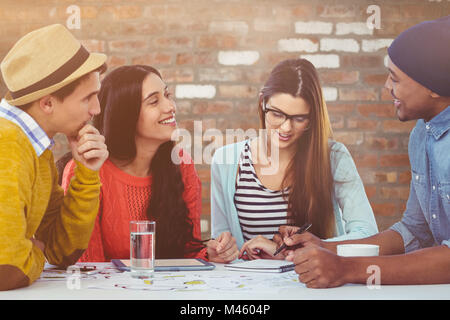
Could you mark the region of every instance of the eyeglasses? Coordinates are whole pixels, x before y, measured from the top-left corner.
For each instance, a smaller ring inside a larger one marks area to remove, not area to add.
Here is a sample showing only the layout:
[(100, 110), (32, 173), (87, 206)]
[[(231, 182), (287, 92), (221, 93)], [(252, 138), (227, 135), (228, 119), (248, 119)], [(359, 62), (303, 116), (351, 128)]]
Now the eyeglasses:
[(286, 114), (280, 110), (271, 108), (270, 104), (264, 102), (263, 107), (263, 112), (265, 113), (265, 117), (268, 123), (273, 126), (281, 126), (286, 120), (290, 120), (295, 129), (304, 131), (309, 129), (309, 114), (303, 115), (290, 115)]

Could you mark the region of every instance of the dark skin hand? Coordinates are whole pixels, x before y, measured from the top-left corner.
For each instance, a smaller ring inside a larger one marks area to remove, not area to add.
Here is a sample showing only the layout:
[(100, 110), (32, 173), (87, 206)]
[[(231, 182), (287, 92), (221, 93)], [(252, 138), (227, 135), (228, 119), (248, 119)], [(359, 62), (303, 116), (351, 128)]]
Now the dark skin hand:
[[(381, 274), (381, 284), (397, 284), (401, 285), (426, 284), (439, 284), (450, 283), (450, 248), (444, 245), (418, 250), (404, 254), (403, 240), (400, 234), (392, 230), (387, 230), (370, 237), (363, 239), (334, 242), (327, 242), (319, 239), (313, 235), (306, 233), (294, 236), (295, 227), (280, 227), (280, 236), (275, 239), (279, 243), (280, 239), (284, 239), (287, 245), (302, 245), (302, 247), (295, 250), (284, 250), (287, 260), (293, 261), (296, 265), (295, 271), (299, 274), (299, 280), (311, 288), (326, 288), (340, 286), (347, 283), (357, 283), (366, 284), (370, 275), (368, 271), (370, 266), (377, 266)], [(336, 246), (340, 244), (352, 244), (350, 243), (371, 244), (380, 245), (380, 256), (374, 257), (341, 257), (336, 255)]]

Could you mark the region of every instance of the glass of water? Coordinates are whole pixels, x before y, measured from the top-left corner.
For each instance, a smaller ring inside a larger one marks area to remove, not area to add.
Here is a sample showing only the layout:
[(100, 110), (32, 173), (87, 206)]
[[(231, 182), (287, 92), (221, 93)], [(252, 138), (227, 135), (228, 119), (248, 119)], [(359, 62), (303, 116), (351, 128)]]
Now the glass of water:
[(154, 271), (155, 253), (155, 221), (130, 221), (130, 268), (132, 277), (139, 278), (151, 277)]

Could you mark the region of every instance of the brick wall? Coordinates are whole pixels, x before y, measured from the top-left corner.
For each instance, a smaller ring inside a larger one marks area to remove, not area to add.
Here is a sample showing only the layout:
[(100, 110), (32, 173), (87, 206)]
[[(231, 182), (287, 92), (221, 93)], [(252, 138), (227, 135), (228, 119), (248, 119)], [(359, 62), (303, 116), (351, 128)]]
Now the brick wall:
[[(384, 89), (386, 48), (401, 31), (419, 22), (450, 14), (450, 0), (386, 0), (382, 1), (348, 0), (333, 1), (293, 0), (99, 0), (19, 0), (1, 0), (0, 5), (0, 58), (4, 55), (20, 36), (36, 28), (53, 23), (61, 23), (71, 27), (81, 27), (72, 31), (89, 49), (106, 53), (110, 69), (125, 64), (148, 64), (158, 68), (177, 98), (179, 127), (194, 131), (194, 120), (201, 121), (201, 132), (216, 128), (220, 130), (258, 128), (256, 109), (257, 95), (268, 73), (278, 61), (288, 58), (303, 57), (310, 59), (318, 68), (322, 81), (336, 140), (346, 144), (354, 158), (376, 216), (379, 227), (382, 231), (401, 217), (409, 192), (410, 171), (407, 152), (408, 135), (414, 122), (402, 123), (396, 119), (390, 96)], [(209, 165), (196, 164), (203, 186), (203, 232), (209, 233)], [(64, 137), (56, 136), (55, 157), (62, 155), (67, 149)], [(205, 148), (210, 142), (201, 134), (198, 138)], [(0, 95), (5, 93), (4, 84), (0, 82)], [(80, 9), (80, 20), (76, 19), (77, 9)]]

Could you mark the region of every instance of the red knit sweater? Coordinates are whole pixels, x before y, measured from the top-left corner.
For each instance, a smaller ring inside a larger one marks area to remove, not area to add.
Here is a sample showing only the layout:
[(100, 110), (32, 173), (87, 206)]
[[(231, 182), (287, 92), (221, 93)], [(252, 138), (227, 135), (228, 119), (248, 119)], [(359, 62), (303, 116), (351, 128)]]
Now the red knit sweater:
[[(108, 158), (100, 170), (101, 190), (99, 211), (87, 250), (83, 254), (79, 261), (88, 262), (103, 262), (112, 259), (130, 259), (130, 245), (129, 222), (133, 220), (147, 220), (146, 212), (151, 192), (151, 177), (138, 177), (132, 176), (120, 170)], [(201, 240), (200, 220), (201, 210), (201, 184), (193, 163), (189, 164), (181, 163), (180, 168), (185, 188), (183, 196), (189, 212), (189, 217), (193, 223), (193, 237)], [(189, 242), (185, 248), (185, 258), (198, 258), (207, 259), (206, 248)], [(76, 164), (71, 160), (66, 166), (63, 174), (62, 187), (67, 191)]]

